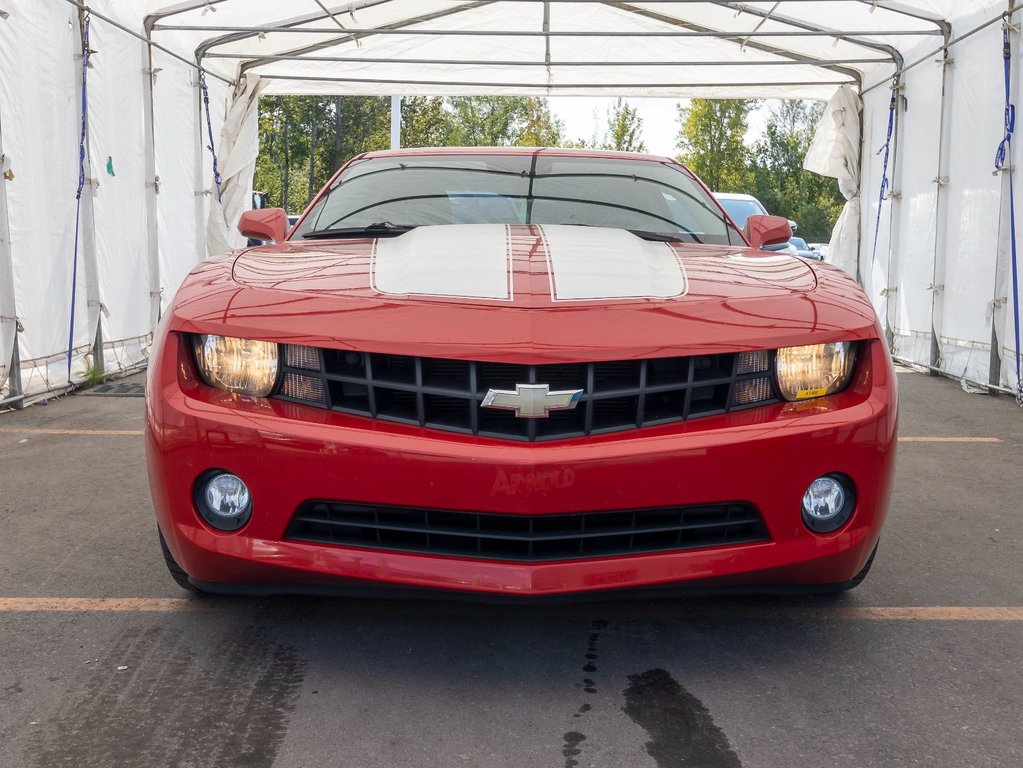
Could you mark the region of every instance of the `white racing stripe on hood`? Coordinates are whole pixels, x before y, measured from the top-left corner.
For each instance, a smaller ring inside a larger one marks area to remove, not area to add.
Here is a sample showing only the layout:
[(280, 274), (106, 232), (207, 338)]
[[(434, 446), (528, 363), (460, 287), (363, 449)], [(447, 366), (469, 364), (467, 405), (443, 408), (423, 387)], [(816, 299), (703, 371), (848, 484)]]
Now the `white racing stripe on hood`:
[(685, 295), (687, 289), (687, 279), (679, 255), (667, 243), (646, 241), (625, 230), (605, 228), (586, 228), (561, 225), (546, 225), (541, 228), (545, 240), (553, 301), (565, 301), (603, 299), (668, 298)]
[(371, 272), (372, 289), (384, 294), (431, 296), (476, 299), (512, 300), (510, 240), (506, 225), (498, 224), (422, 226), (397, 237), (378, 239), (374, 245)]

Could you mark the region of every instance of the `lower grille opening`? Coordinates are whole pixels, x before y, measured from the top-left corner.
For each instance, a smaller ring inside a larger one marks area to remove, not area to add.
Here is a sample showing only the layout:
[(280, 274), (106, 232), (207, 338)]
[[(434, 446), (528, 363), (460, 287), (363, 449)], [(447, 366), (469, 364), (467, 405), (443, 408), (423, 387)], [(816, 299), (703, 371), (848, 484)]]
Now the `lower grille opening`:
[(299, 506), (285, 534), (285, 539), (346, 546), (511, 561), (544, 561), (602, 557), (713, 547), (770, 540), (760, 514), (752, 504), (742, 502), (632, 510), (533, 516), (468, 512), (356, 504), (337, 501), (308, 501)]

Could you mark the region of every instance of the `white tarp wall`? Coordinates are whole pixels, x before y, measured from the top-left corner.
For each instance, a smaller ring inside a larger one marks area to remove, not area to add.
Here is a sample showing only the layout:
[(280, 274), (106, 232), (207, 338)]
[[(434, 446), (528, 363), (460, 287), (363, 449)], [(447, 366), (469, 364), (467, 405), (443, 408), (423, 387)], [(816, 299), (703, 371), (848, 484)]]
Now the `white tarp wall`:
[[(1008, 269), (1008, 180), (994, 171), (994, 154), (1004, 133), (1002, 27), (995, 23), (951, 48), (947, 65), (941, 55), (932, 56), (903, 76), (899, 102), (897, 151), (888, 174), (892, 181), (877, 230), (878, 195), (881, 182), (882, 158), (876, 154), (885, 141), (891, 88), (878, 88), (864, 95), (865, 106), (860, 267), (861, 280), (889, 331), (895, 357), (938, 369), (974, 384), (996, 384), (1011, 390), (1016, 387), (1013, 307)], [(958, 19), (963, 32), (969, 31), (991, 18), (990, 7)], [(1022, 61), (1017, 37), (1011, 69), (1015, 87)], [(932, 49), (926, 44), (905, 51), (906, 61), (915, 61)], [(1014, 142), (1012, 164), (1019, 158), (1019, 139)], [(1023, 210), (1017, 194), (1017, 220)], [(992, 333), (998, 334), (992, 357)]]
[[(363, 0), (322, 4), (263, 0), (96, 0), (91, 7), (87, 179), (82, 196), (71, 376), (79, 380), (89, 368), (125, 369), (145, 360), (156, 320), (187, 272), (213, 249), (241, 244), (233, 226), (248, 196), (256, 136), (256, 93), (446, 95), (469, 93), (831, 98), (841, 84), (863, 92), (859, 196), (851, 156), (834, 158), (859, 229), (849, 226), (848, 258), (883, 320), (896, 356), (978, 382), (1015, 387), (1014, 315), (1009, 277), (1008, 175), (992, 175), (994, 151), (1002, 135), (1001, 13), (1007, 0), (787, 0), (621, 3), (513, 0)], [(65, 385), (71, 307), (81, 95), (80, 8), (67, 0), (0, 0), (0, 151), (14, 178), (0, 181), (0, 402), (13, 391), (42, 392)], [(877, 202), (895, 62), (914, 63), (902, 76), (896, 131), (891, 145), (889, 197)], [(207, 123), (198, 86), (197, 59), (206, 69), (213, 137), (225, 176), (222, 204), (216, 201)], [(942, 19), (951, 23), (951, 66), (941, 64)], [(21, 362), (20, 379), (7, 382), (16, 340)], [(1013, 78), (1023, 67), (1018, 34), (1014, 34)]]

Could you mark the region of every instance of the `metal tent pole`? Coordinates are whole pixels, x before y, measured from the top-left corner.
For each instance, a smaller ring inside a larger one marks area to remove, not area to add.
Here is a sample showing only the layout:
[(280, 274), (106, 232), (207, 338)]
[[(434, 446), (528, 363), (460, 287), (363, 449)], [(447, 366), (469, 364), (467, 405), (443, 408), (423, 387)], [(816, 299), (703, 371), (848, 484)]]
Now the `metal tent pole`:
[(942, 52), (942, 84), (940, 108), (937, 174), (932, 181), (936, 186), (935, 240), (931, 292), (931, 345), (929, 364), (932, 371), (940, 369), (941, 350), (939, 338), (943, 303), (940, 295), (944, 287), (947, 255), (948, 227), (948, 204), (949, 160), (951, 153), (951, 118), (950, 111), (953, 80), (951, 75), (952, 63), (947, 45)]
[(156, 74), (153, 58), (153, 45), (147, 44), (142, 50), (143, 68), (146, 78), (146, 86), (144, 90), (144, 132), (145, 152), (147, 239), (148, 265), (149, 269), (150, 331), (154, 332), (160, 317), (161, 307), (161, 280), (159, 258), (159, 233), (158, 222), (160, 179), (156, 172), (155, 133), (155, 92)]
[[(80, 223), (81, 253), (86, 299), (87, 324), (92, 334), (93, 371), (100, 373), (104, 370), (102, 330), (102, 312), (103, 306), (100, 296), (97, 256), (94, 199), (99, 183), (94, 177), (91, 164), (87, 101), (84, 92), (86, 76), (80, 63), (76, 63), (75, 71), (77, 88), (83, 93), (82, 118), (84, 142), (84, 153), (81, 159), (84, 176), (84, 185), (80, 199), (81, 210)], [(85, 34), (87, 10), (80, 7), (78, 16), (80, 34), (77, 61), (85, 61), (87, 40)], [(69, 337), (69, 357), (74, 346), (74, 328)], [(89, 51), (90, 66), (93, 51)], [(73, 318), (75, 308), (70, 310)]]
[[(8, 376), (10, 397), (0, 400), (0, 406), (23, 407), (23, 386), (21, 377), (18, 332), (20, 325), (17, 319), (16, 304), (12, 282), (10, 286), (12, 302), (10, 317), (0, 317), (0, 327), (5, 322), (12, 322), (15, 327), (9, 361)], [(7, 181), (0, 176), (0, 262), (6, 266), (5, 272), (13, 279), (13, 264), (11, 254), (11, 247), (6, 186)], [(3, 144), (2, 124), (0, 124), (0, 158), (4, 157)]]
[(392, 94), (390, 104), (390, 147), (392, 150), (401, 148), (401, 96)]

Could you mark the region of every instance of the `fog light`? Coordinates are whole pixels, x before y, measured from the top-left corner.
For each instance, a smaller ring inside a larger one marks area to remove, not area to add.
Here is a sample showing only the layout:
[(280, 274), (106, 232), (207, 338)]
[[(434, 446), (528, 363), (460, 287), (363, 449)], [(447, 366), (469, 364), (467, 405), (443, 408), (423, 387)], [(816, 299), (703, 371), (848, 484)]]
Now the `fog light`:
[(852, 484), (847, 478), (835, 475), (827, 475), (815, 479), (805, 491), (802, 501), (802, 514), (804, 522), (811, 530), (820, 533), (832, 532), (842, 526), (850, 516), (854, 503)]
[(250, 519), (252, 506), (250, 491), (240, 477), (227, 472), (215, 470), (202, 475), (196, 486), (196, 505), (203, 519), (213, 527), (225, 531), (233, 531), (243, 526)]

